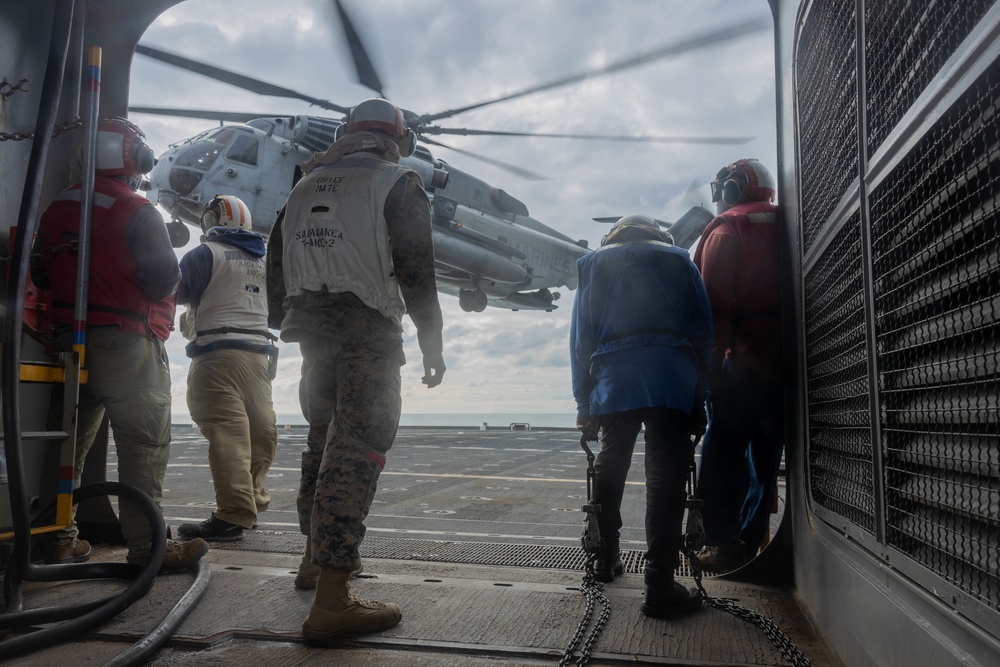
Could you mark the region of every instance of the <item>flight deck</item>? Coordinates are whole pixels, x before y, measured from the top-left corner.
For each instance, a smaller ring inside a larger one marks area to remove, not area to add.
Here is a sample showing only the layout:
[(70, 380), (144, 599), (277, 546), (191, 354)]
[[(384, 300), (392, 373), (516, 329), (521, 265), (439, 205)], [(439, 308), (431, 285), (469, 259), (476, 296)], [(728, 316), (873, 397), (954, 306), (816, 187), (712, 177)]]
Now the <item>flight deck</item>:
[[(241, 542), (214, 543), (204, 560), (211, 576), (201, 597), (159, 651), (143, 665), (462, 665), (557, 665), (586, 611), (586, 597), (580, 590), (584, 555), (580, 546), (587, 462), (576, 432), (568, 429), (401, 428), (379, 483), (362, 549), (364, 572), (351, 583), (357, 596), (397, 602), (404, 609), (401, 624), (385, 632), (347, 638), (339, 648), (316, 649), (303, 646), (300, 631), (314, 594), (293, 587), (294, 574), (305, 544), (295, 513), (300, 457), (306, 438), (305, 426), (280, 428), (277, 458), (266, 479), (273, 503)], [(707, 605), (697, 612), (666, 620), (646, 618), (641, 612), (644, 535), (643, 451), (640, 435), (623, 503), (622, 548), (627, 574), (603, 588), (611, 607), (606, 626), (593, 646), (589, 664), (710, 665), (766, 666), (788, 664), (762, 629), (734, 615)], [(35, 667), (69, 660), (78, 665), (103, 665), (145, 638), (184, 596), (198, 577), (193, 573), (158, 576), (151, 592), (102, 627), (77, 640), (18, 658), (14, 664)], [(171, 461), (164, 482), (163, 513), (168, 526), (207, 518), (215, 506), (205, 440), (192, 425), (174, 425)], [(706, 576), (703, 583), (710, 596), (727, 598), (772, 620), (816, 667), (841, 665), (813, 628), (790, 590)], [(101, 596), (125, 585), (114, 580), (51, 584), (25, 583), (27, 608), (57, 605), (69, 596)], [(92, 560), (123, 560), (124, 546), (96, 544)], [(692, 586), (691, 572), (683, 564), (677, 579)], [(113, 460), (107, 474), (114, 478)]]

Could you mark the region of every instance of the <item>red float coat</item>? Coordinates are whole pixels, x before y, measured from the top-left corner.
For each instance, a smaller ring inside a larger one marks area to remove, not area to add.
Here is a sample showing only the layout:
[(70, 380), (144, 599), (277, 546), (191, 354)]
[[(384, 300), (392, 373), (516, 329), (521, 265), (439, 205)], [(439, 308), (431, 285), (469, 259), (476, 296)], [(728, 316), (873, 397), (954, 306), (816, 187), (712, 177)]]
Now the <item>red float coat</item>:
[[(137, 264), (126, 238), (126, 225), (133, 213), (142, 206), (153, 206), (148, 199), (131, 191), (122, 180), (98, 176), (95, 180), (87, 323), (87, 327), (117, 326), (122, 332), (151, 335), (165, 342), (173, 325), (175, 295), (156, 301), (144, 295), (137, 278)], [(41, 249), (47, 251), (77, 239), (79, 234), (81, 185), (77, 184), (60, 193), (43, 214), (39, 232)], [(44, 256), (44, 266), (52, 292), (52, 314), (55, 325), (72, 324), (78, 255), (75, 249), (68, 252), (53, 252)]]
[(760, 201), (748, 201), (734, 206), (717, 217), (709, 224), (695, 252), (694, 261), (702, 274), (714, 318), (715, 342), (713, 349), (713, 368), (719, 368), (724, 357), (738, 369), (749, 368), (763, 379), (782, 380), (782, 358), (780, 304), (779, 233), (776, 205)]

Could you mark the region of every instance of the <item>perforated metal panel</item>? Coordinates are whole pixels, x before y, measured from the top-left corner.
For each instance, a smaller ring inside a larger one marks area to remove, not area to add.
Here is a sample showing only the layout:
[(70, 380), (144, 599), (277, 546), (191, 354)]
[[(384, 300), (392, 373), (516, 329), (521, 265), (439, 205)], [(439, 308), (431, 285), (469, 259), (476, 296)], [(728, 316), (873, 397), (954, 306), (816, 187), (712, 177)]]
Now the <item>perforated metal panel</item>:
[(853, 40), (854, 30), (854, 1), (837, 0), (814, 4), (801, 31), (797, 49), (801, 63), (796, 71), (799, 112), (799, 148), (801, 181), (808, 185), (802, 189), (803, 245), (808, 249), (822, 229), (828, 224), (830, 215), (849, 185), (858, 179), (858, 154), (856, 74), (856, 45)]
[(978, 79), (881, 186), (872, 191), (870, 208), (877, 344), (883, 424), (888, 543), (996, 609), (1000, 595), (1000, 381), (1000, 211), (1000, 122), (1000, 61)]
[(963, 0), (950, 2), (865, 2), (866, 106), (868, 133), (866, 144), (870, 157), (955, 50), (957, 45), (965, 39), (993, 4), (993, 0)]
[(859, 216), (855, 214), (829, 247), (806, 281), (806, 312), (807, 380), (809, 420), (809, 465), (812, 495), (817, 503), (846, 517), (869, 531), (874, 531), (873, 482), (873, 458), (870, 411), (870, 387), (864, 304), (864, 287)]
[[(809, 490), (818, 513), (831, 512), (868, 532), (866, 545), (881, 553), (902, 552), (910, 562), (893, 562), (939, 597), (942, 580), (987, 609), (1000, 610), (1000, 249), (1000, 64), (995, 55), (997, 2), (984, 0), (956, 3), (898, 0), (856, 3), (865, 9), (865, 62), (850, 64), (849, 46), (856, 31), (853, 2), (813, 2), (805, 13), (797, 46), (796, 83), (806, 104), (799, 104), (804, 321)], [(865, 74), (863, 85), (852, 93), (866, 111), (864, 119), (853, 116), (845, 94), (850, 66)], [(851, 162), (848, 151), (859, 151), (844, 123), (867, 128), (865, 157)], [(902, 139), (877, 156), (870, 174), (867, 162), (893, 133)]]

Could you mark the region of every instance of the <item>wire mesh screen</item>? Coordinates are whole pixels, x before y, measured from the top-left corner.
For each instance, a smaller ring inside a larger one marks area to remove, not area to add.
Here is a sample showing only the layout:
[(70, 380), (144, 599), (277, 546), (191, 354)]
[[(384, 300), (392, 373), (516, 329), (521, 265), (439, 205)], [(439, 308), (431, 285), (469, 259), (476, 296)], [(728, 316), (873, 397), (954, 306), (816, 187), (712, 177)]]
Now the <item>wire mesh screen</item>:
[(828, 247), (805, 281), (805, 311), (807, 351), (808, 459), (811, 491), (815, 502), (847, 518), (870, 532), (874, 531), (873, 485), (873, 458), (870, 411), (870, 388), (864, 302), (864, 283), (859, 216), (857, 212)]
[(858, 170), (856, 46), (854, 40), (854, 0), (838, 0), (813, 4), (801, 31), (797, 48), (797, 103), (799, 107), (799, 141), (801, 182), (807, 185), (802, 189), (803, 243), (807, 251), (824, 227), (843, 194), (858, 177)]
[(995, 609), (1000, 605), (1000, 352), (1000, 151), (1000, 61), (994, 62), (881, 185), (870, 193), (874, 296), (883, 426), (888, 543)]
[(931, 80), (940, 70), (962, 40), (966, 38), (994, 3), (994, 0), (963, 0), (959, 2), (915, 2), (911, 0), (888, 1), (865, 2), (866, 109), (868, 130), (866, 145), (869, 158), (874, 153)]

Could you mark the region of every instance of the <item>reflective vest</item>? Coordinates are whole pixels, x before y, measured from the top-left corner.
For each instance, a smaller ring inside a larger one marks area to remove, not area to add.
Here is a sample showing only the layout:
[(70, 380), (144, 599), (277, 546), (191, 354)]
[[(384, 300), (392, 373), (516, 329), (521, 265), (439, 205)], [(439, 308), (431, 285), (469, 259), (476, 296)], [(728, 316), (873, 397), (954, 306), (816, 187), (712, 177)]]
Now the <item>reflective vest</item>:
[(392, 260), (392, 249), (383, 210), (386, 199), (394, 184), (411, 170), (366, 153), (354, 153), (332, 164), (317, 167), (298, 182), (289, 197), (282, 227), (284, 277), (288, 297), (298, 295), (305, 291), (351, 292), (361, 299), (363, 303), (400, 323), (405, 307)]
[[(117, 326), (121, 331), (166, 340), (173, 325), (175, 299), (173, 295), (161, 301), (153, 301), (144, 295), (137, 280), (137, 266), (126, 239), (126, 223), (139, 207), (152, 204), (148, 199), (133, 192), (121, 180), (97, 176), (95, 180), (90, 258), (88, 308), (86, 322), (88, 327)], [(53, 249), (78, 239), (82, 193), (81, 184), (77, 184), (59, 194), (42, 216), (40, 231), (43, 249)], [(78, 253), (74, 250), (54, 253), (43, 261), (52, 287), (52, 318), (56, 325), (73, 323)]]
[(243, 251), (227, 244), (208, 240), (205, 245), (211, 250), (213, 261), (211, 278), (196, 306), (192, 306), (182, 317), (182, 334), (188, 339), (203, 345), (224, 341), (237, 340), (267, 345), (273, 336), (267, 329), (267, 313), (266, 262), (263, 257), (254, 257)]

